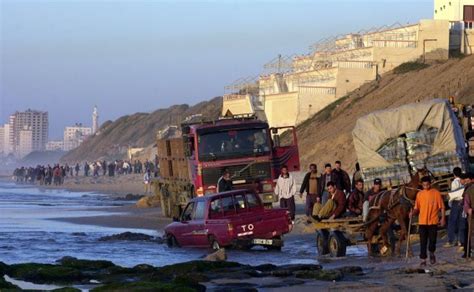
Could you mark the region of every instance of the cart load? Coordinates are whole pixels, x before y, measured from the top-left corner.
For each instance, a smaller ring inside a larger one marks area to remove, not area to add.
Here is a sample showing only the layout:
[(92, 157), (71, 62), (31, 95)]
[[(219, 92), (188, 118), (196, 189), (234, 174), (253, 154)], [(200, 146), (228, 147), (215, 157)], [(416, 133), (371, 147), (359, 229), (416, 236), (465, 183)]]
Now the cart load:
[(352, 134), (357, 157), (362, 170), (362, 174), (366, 188), (371, 188), (374, 178), (380, 178), (384, 187), (398, 186), (410, 180), (410, 172), (414, 173), (418, 169), (425, 167), (431, 171), (436, 177), (442, 177), (451, 173), (454, 167), (466, 168), (468, 163), (464, 139), (461, 127), (448, 102), (440, 99), (435, 99), (430, 101), (408, 104), (397, 108), (374, 112), (358, 119)]

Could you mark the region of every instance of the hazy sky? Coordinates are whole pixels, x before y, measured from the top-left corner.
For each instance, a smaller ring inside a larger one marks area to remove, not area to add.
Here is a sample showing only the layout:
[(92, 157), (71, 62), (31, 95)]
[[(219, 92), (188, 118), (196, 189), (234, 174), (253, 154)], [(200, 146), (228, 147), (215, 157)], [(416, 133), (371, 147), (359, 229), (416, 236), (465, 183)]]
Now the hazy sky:
[(0, 0), (0, 122), (6, 122), (8, 115), (16, 110), (34, 109), (50, 111), (50, 138), (61, 137), (64, 126), (80, 122), (90, 125), (93, 105), (98, 105), (101, 122), (138, 111), (148, 112), (177, 103), (195, 103), (224, 93), (224, 86), (241, 77), (254, 76), (262, 72), (264, 63), (281, 54), (307, 53), (311, 44), (324, 37), (395, 23), (413, 23), (423, 18), (432, 18), (433, 0), (391, 1), (374, 0), (252, 1), (98, 1), (88, 0), (78, 1), (66, 0), (46, 1)]

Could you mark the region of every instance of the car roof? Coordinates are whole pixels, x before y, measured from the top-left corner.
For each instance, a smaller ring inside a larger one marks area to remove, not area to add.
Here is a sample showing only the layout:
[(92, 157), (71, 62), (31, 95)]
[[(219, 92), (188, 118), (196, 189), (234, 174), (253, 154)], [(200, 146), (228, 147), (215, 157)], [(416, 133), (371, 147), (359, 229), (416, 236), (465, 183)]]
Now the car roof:
[(239, 190), (235, 190), (218, 193), (210, 195), (206, 195), (204, 196), (193, 198), (192, 202), (193, 201), (197, 202), (198, 201), (206, 201), (211, 200), (216, 198), (227, 197), (232, 195), (250, 193), (248, 192), (252, 193), (252, 191), (245, 189), (241, 189)]

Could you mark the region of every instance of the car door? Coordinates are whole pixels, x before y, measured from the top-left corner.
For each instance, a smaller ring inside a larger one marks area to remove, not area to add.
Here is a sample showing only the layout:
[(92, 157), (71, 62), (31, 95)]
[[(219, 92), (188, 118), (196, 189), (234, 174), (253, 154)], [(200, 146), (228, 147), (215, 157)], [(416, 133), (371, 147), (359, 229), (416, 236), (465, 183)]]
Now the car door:
[(180, 218), (180, 222), (175, 236), (178, 242), (181, 246), (187, 246), (191, 245), (192, 241), (191, 235), (192, 229), (190, 222), (192, 222), (192, 219), (194, 215), (194, 212), (195, 202), (190, 202), (186, 207), (183, 212)]
[(209, 244), (207, 236), (207, 232), (205, 224), (205, 215), (206, 205), (207, 201), (201, 200), (203, 201), (197, 201), (194, 209), (193, 220), (189, 222), (190, 227), (191, 231), (191, 246), (208, 246)]

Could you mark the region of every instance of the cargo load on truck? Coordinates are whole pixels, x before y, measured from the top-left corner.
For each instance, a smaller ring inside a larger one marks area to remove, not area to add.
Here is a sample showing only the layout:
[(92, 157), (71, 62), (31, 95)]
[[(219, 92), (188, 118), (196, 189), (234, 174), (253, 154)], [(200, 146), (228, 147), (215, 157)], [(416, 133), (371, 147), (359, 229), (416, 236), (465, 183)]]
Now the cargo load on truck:
[(366, 187), (371, 188), (374, 178), (380, 178), (384, 187), (396, 186), (410, 181), (410, 174), (421, 168), (425, 167), (436, 176), (440, 177), (450, 174), (455, 166), (466, 170), (468, 163), (464, 136), (458, 121), (447, 100), (436, 99), (428, 101), (410, 104), (393, 109), (384, 110), (371, 113), (363, 117), (359, 118), (352, 133), (357, 158), (361, 168)]

